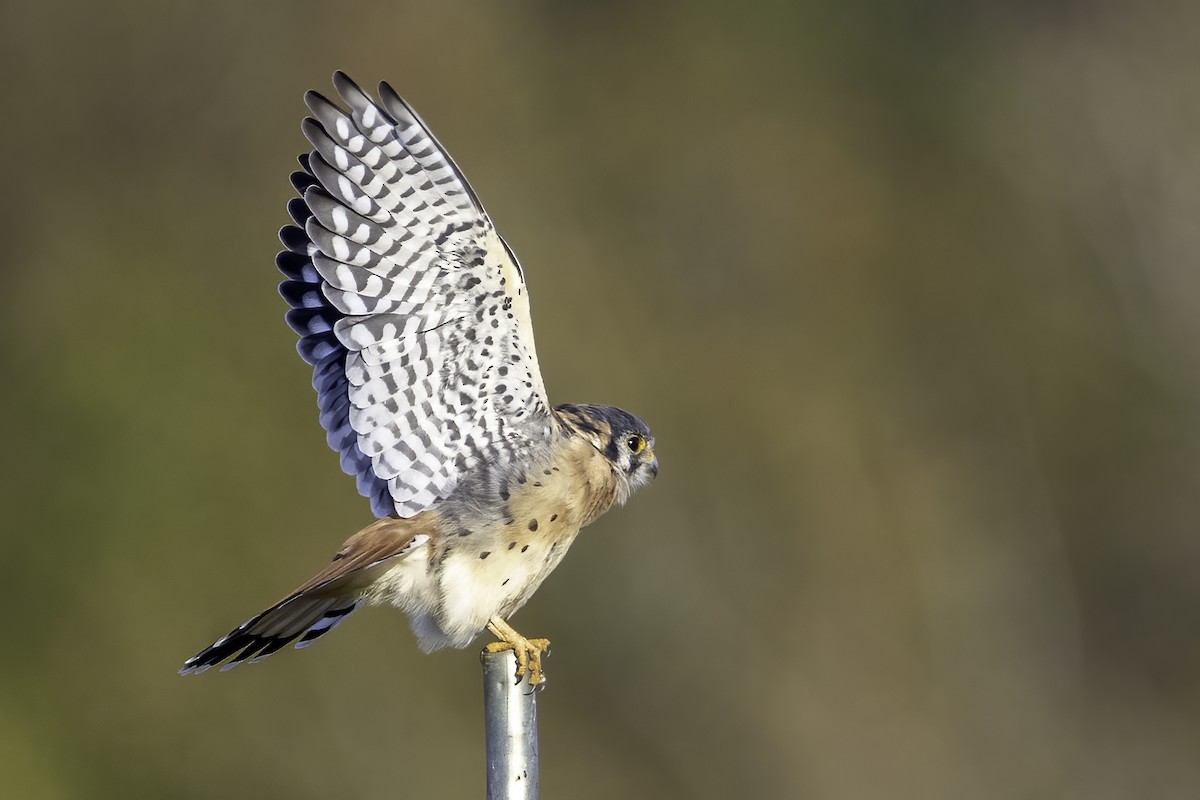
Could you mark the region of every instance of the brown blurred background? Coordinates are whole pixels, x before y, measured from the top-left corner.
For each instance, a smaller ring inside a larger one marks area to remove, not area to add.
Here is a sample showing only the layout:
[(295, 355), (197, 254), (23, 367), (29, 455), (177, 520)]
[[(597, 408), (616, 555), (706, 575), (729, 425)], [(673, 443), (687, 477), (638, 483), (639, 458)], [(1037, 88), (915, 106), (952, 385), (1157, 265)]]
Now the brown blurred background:
[(370, 516), (319, 431), (308, 369), (295, 354), (273, 266), (307, 87), (327, 91), (335, 67), (368, 86), (387, 78), (420, 110), (467, 173), (530, 276), (541, 363), (554, 401), (612, 402), (641, 414), (655, 430), (663, 472), (654, 486), (589, 530), (515, 623), (556, 643), (541, 704), (544, 796), (560, 798), (1188, 798), (1200, 796), (1200, 381), (1200, 14), (1192, 4), (868, 2), (739, 3), (7, 2), (0, 13), (3, 282), (3, 643), (0, 647), (0, 794), (10, 798), (481, 797), (484, 777), (476, 650), (420, 655), (400, 614), (367, 610), (317, 647), (220, 676), (177, 678), (181, 661), (305, 577)]

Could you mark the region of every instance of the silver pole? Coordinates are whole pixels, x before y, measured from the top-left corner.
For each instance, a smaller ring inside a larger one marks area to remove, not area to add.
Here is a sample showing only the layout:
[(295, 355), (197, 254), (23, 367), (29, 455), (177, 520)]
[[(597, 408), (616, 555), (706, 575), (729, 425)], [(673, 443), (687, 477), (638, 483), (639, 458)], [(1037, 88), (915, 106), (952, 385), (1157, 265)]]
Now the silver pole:
[(487, 759), (487, 800), (538, 800), (539, 790), (536, 691), (528, 682), (528, 674), (519, 683), (515, 683), (516, 659), (511, 651), (489, 653), (485, 651), (481, 655), (483, 667), (486, 753)]

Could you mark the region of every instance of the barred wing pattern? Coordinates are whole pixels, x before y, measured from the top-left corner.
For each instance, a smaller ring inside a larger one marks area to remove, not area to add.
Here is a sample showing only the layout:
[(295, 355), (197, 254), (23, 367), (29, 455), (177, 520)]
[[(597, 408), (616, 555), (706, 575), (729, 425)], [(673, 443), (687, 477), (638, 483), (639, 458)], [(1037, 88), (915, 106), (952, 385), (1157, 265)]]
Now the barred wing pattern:
[(359, 492), (370, 499), (374, 515), (412, 517), (450, 495), (472, 466), (513, 457), (549, 439), (551, 418), (534, 346), (523, 273), (460, 171), (417, 115), (387, 84), (381, 84), (379, 105), (339, 71), (333, 82), (349, 113), (312, 91), (304, 98), (314, 116), (303, 121), (302, 130), (314, 148), (291, 178), (302, 197), (288, 203), (295, 224), (279, 233), (286, 249), (276, 263), (288, 278), (279, 289), (292, 308), (286, 320), (301, 337), (297, 350), (314, 368), (313, 382), (328, 443), (340, 456), (343, 470), (357, 477)]

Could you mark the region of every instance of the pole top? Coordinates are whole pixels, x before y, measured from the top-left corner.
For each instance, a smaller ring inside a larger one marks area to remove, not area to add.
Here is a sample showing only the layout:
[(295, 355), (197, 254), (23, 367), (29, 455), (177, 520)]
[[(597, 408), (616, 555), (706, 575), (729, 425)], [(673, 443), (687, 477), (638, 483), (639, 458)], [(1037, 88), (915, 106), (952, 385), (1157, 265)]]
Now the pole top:
[(537, 800), (539, 793), (538, 751), (536, 705), (537, 690), (528, 683), (528, 673), (518, 683), (515, 677), (517, 662), (511, 650), (492, 653), (485, 651), (480, 655), (483, 668), (486, 754), (487, 758), (487, 800)]

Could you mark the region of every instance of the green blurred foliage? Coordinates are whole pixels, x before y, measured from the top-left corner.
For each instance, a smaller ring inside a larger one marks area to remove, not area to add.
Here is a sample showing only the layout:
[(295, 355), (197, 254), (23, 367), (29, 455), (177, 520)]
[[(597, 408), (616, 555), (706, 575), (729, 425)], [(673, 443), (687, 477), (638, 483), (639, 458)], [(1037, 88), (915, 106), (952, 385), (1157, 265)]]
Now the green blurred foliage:
[(389, 79), (428, 119), (474, 183), (529, 275), (543, 368), (553, 401), (615, 402), (640, 414), (655, 428), (663, 473), (654, 486), (589, 529), (515, 624), (556, 642), (540, 710), (546, 797), (1103, 798), (1200, 796), (1200, 539), (1196, 534), (1200, 351), (1200, 15), (1188, 3), (613, 3), (13, 2), (0, 8), (0, 65), (4, 66), (3, 375), (6, 638), (0, 654), (0, 794), (19, 798), (480, 797), (483, 780), (479, 677), (473, 650), (420, 655), (398, 613), (369, 610), (316, 648), (222, 676), (178, 679), (182, 659), (305, 578), (369, 513), (324, 443), (272, 269), (307, 87), (325, 91), (336, 67), (365, 83)]

